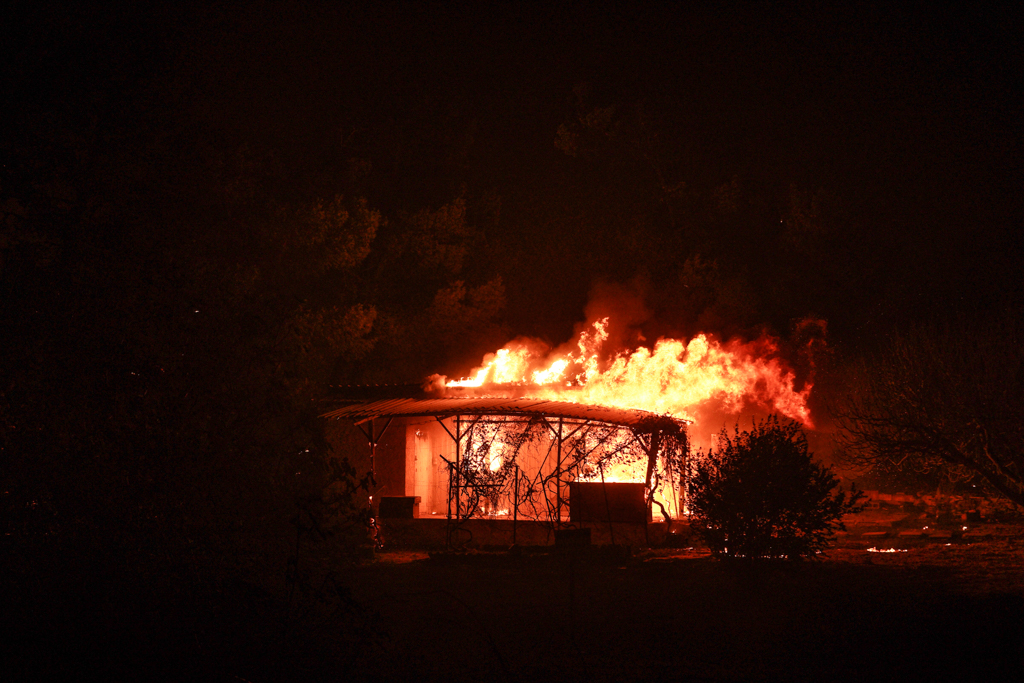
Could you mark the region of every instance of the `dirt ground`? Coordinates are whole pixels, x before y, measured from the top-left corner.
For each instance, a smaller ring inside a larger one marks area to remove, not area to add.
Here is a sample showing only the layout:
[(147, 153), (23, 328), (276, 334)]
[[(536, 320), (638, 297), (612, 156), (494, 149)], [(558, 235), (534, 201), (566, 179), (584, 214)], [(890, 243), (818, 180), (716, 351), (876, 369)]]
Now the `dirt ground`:
[(877, 511), (854, 518), (828, 555), (815, 562), (754, 564), (721, 562), (680, 536), (680, 547), (631, 551), (601, 546), (559, 551), (552, 547), (501, 551), (432, 552), (415, 548), (384, 551), (355, 566), (335, 567), (328, 558), (302, 560), (311, 579), (298, 591), (268, 589), (242, 577), (229, 577), (202, 590), (142, 581), (134, 585), (111, 581), (74, 584), (77, 573), (60, 569), (43, 599), (8, 599), (0, 621), (4, 680), (74, 680), (86, 676), (111, 680), (324, 681), (657, 681), (1012, 680), (1024, 662), (1024, 525), (964, 524), (935, 529), (913, 514)]
[(369, 609), (382, 634), (380, 664), (384, 678), (413, 676), (423, 680), (699, 680), (999, 680), (1024, 664), (1024, 526), (976, 524), (977, 528), (934, 529), (901, 512), (874, 512), (848, 520), (849, 529), (822, 561), (755, 566), (717, 561), (697, 547), (640, 551), (628, 557), (597, 549), (564, 552), (470, 553), (384, 552), (352, 575), (353, 596)]

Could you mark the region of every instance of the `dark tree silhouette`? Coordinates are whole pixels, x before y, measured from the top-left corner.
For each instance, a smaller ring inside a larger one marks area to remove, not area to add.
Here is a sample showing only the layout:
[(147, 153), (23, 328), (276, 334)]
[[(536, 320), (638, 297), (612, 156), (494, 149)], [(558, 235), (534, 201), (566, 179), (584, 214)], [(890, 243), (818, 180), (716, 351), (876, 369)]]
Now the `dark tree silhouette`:
[(842, 515), (858, 510), (859, 493), (836, 491), (838, 480), (828, 468), (814, 462), (804, 434), (796, 422), (780, 422), (774, 414), (761, 422), (755, 420), (750, 431), (740, 431), (738, 425), (732, 437), (723, 428), (716, 445), (707, 452), (700, 452), (690, 484), (689, 499), (692, 527), (715, 555), (732, 558), (812, 558), (833, 540), (835, 531), (843, 528)]
[(832, 409), (842, 429), (839, 439), (847, 459), (856, 465), (899, 464), (925, 470), (939, 468), (958, 479), (978, 474), (991, 486), (1019, 506), (1024, 506), (1024, 425), (1020, 422), (1024, 404), (1024, 338), (1018, 316), (1013, 311), (974, 322), (961, 316), (943, 324), (918, 325), (894, 336), (878, 356), (855, 363), (850, 375), (848, 394)]

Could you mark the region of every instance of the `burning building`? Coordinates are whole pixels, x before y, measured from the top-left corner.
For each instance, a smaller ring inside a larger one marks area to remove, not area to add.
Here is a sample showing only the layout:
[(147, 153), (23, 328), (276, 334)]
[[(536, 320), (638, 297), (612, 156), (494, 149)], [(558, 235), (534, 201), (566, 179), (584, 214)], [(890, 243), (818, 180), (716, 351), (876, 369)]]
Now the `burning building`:
[(670, 520), (684, 514), (691, 433), (695, 427), (702, 446), (724, 423), (709, 426), (708, 415), (736, 416), (749, 406), (758, 406), (810, 425), (806, 403), (810, 382), (797, 391), (793, 372), (779, 359), (772, 341), (721, 344), (702, 334), (687, 342), (660, 339), (653, 348), (606, 354), (607, 318), (584, 330), (574, 343), (554, 352), (531, 340), (517, 340), (487, 357), (468, 379), (454, 380), (435, 375), (423, 386), (342, 388), (337, 394), (338, 405), (323, 417), (354, 423), (366, 438), (375, 484), (374, 510), (381, 515), (459, 520), (478, 518), (544, 521), (554, 524), (595, 522), (643, 522), (655, 515)]
[(678, 515), (683, 506), (682, 487), (687, 449), (685, 421), (644, 411), (523, 397), (475, 397), (456, 394), (437, 397), (383, 387), (376, 392), (390, 397), (357, 399), (326, 414), (325, 418), (349, 420), (361, 429), (369, 442), (378, 495), (383, 498), (412, 498), (416, 516), (472, 517), (477, 516), (563, 521), (571, 516), (570, 484), (591, 482), (632, 483), (654, 491), (657, 497), (649, 501), (671, 515)]

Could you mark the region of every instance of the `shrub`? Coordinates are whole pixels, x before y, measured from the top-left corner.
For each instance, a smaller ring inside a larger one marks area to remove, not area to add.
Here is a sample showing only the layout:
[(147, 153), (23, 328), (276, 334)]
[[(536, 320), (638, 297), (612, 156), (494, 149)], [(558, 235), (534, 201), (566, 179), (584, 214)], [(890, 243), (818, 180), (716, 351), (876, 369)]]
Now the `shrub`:
[(772, 414), (760, 423), (755, 420), (750, 431), (741, 431), (737, 425), (732, 436), (723, 428), (715, 448), (699, 453), (690, 485), (691, 526), (716, 556), (729, 557), (795, 559), (814, 556), (834, 541), (835, 531), (845, 529), (841, 516), (859, 510), (860, 492), (836, 490), (839, 482), (830, 469), (814, 462), (799, 424), (780, 421)]

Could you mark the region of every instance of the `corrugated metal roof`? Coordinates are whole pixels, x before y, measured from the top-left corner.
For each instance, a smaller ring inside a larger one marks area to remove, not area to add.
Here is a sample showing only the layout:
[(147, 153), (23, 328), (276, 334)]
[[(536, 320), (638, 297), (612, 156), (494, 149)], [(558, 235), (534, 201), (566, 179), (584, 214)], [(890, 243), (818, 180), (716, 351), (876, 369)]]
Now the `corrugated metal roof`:
[(458, 415), (508, 415), (557, 417), (598, 422), (624, 426), (643, 431), (651, 431), (665, 425), (667, 421), (683, 426), (686, 421), (646, 411), (528, 398), (472, 397), (419, 399), (409, 398), (394, 398), (357, 402), (328, 412), (320, 417), (331, 419), (348, 419), (358, 423), (377, 418), (396, 417), (420, 417), (424, 416), (447, 417)]

